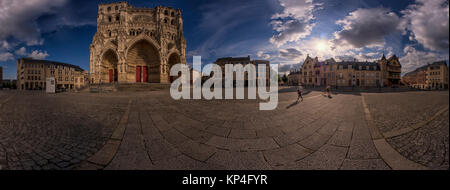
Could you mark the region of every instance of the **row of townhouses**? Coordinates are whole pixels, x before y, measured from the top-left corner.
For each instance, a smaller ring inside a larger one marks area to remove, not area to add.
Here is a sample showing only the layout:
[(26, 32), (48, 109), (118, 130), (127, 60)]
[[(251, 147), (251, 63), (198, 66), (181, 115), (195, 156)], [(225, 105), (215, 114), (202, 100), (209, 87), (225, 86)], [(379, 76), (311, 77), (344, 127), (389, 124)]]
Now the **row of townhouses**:
[(418, 68), (415, 70), (406, 74), (402, 78), (403, 83), (407, 85), (412, 88), (423, 89), (449, 89), (449, 70), (446, 61), (439, 61), (431, 64), (428, 64)]
[(17, 60), (17, 88), (21, 90), (44, 90), (46, 87), (46, 78), (55, 78), (56, 86), (54, 86), (58, 89), (64, 89), (69, 90), (82, 88), (84, 85), (89, 83), (88, 72), (84, 70), (78, 66), (69, 64), (52, 61), (44, 60), (37, 60), (30, 58), (22, 58)]
[(360, 62), (356, 60), (352, 61), (346, 61), (336, 62), (333, 58), (323, 61), (319, 61), (317, 57), (313, 59), (308, 55), (300, 69), (291, 71), (288, 77), (289, 79), (289, 85), (300, 85), (316, 87), (321, 86), (344, 87), (390, 87), (399, 85), (401, 80), (401, 69), (402, 67), (397, 56), (393, 56), (387, 59), (383, 53), (382, 58), (375, 62)]

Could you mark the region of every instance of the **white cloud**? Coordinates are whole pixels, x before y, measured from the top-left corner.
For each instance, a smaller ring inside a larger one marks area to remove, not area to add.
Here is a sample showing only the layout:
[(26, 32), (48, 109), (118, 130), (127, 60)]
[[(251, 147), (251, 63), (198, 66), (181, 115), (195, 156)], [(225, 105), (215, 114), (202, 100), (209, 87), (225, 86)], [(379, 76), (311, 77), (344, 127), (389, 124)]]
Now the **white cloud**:
[(5, 40), (1, 41), (0, 42), (0, 50), (8, 50), (12, 48), (10, 44)]
[(400, 58), (400, 62), (402, 65), (402, 71), (403, 73), (407, 73), (412, 71), (419, 67), (423, 66), (429, 63), (434, 63), (432, 62), (443, 60), (448, 60), (450, 55), (446, 54), (440, 54), (432, 52), (430, 52), (420, 51), (413, 47), (409, 45), (407, 45), (403, 50), (405, 55), (404, 56)]
[(21, 47), (21, 48), (15, 51), (15, 54), (20, 56), (24, 56), (27, 55), (26, 50), (26, 48), (25, 47)]
[(25, 42), (28, 46), (35, 45), (42, 45), (43, 41), (40, 35), (40, 30), (37, 25), (36, 21), (40, 16), (44, 14), (48, 14), (54, 12), (56, 7), (60, 7), (66, 3), (66, 0), (29, 0), (25, 1), (9, 0), (0, 0), (0, 41), (3, 41), (12, 37), (13, 38), (21, 42)]
[(279, 0), (280, 4), (283, 8), (283, 12), (272, 15), (272, 23), (273, 29), (278, 33), (270, 39), (270, 42), (278, 47), (282, 46), (288, 42), (295, 42), (301, 39), (306, 37), (310, 34), (312, 29), (316, 25), (312, 21), (314, 18), (313, 11), (320, 8), (321, 4), (313, 3), (313, 0)]
[(257, 54), (258, 57), (264, 59), (270, 59), (271, 57), (269, 54), (265, 53), (262, 51), (258, 51)]
[(13, 54), (8, 52), (3, 52), (5, 53), (0, 53), (0, 61), (5, 61), (14, 60), (14, 56)]
[(365, 9), (361, 8), (351, 13), (343, 19), (337, 21), (336, 24), (342, 25), (343, 27), (342, 31), (335, 32), (335, 36), (334, 45), (336, 47), (357, 48), (372, 47), (381, 46), (381, 47), (385, 45), (385, 37), (391, 34), (402, 31), (401, 19), (393, 12), (388, 9), (384, 8), (373, 8)]
[(50, 55), (45, 51), (35, 50), (30, 54), (29, 53), (29, 57), (30, 57), (34, 59), (44, 59)]
[(444, 51), (449, 49), (449, 5), (448, 0), (417, 0), (415, 4), (409, 6), (406, 10), (402, 11), (407, 22), (407, 27), (411, 32), (410, 40), (416, 40), (426, 48), (432, 50), (440, 51)]

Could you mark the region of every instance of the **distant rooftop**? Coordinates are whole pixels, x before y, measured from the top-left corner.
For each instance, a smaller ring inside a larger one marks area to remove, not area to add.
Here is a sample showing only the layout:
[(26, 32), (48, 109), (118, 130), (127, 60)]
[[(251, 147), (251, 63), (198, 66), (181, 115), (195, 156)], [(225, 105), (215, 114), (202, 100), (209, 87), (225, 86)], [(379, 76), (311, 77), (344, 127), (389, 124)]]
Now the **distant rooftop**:
[(46, 64), (59, 65), (68, 67), (72, 67), (79, 71), (85, 71), (79, 66), (66, 63), (59, 62), (47, 60), (41, 60), (30, 58), (22, 58), (18, 60), (24, 60), (24, 62), (29, 63), (37, 63)]
[(228, 57), (220, 58), (216, 60), (216, 63), (221, 62), (240, 62), (238, 61), (246, 62), (250, 61), (250, 56), (246, 57), (238, 57), (234, 58), (232, 57)]

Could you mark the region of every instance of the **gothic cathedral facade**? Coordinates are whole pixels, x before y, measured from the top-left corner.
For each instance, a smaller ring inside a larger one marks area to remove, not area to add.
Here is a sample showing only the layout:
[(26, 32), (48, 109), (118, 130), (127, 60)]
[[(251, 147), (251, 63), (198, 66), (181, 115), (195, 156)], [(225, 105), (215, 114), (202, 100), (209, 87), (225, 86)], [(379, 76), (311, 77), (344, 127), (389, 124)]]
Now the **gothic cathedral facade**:
[(154, 8), (136, 8), (130, 5), (126, 2), (120, 2), (108, 4), (100, 4), (98, 8), (97, 29), (90, 47), (90, 65), (91, 81), (94, 83), (171, 83), (173, 79), (170, 75), (170, 68), (177, 63), (186, 64), (186, 42), (183, 32), (183, 21), (180, 10), (167, 7), (158, 6)]

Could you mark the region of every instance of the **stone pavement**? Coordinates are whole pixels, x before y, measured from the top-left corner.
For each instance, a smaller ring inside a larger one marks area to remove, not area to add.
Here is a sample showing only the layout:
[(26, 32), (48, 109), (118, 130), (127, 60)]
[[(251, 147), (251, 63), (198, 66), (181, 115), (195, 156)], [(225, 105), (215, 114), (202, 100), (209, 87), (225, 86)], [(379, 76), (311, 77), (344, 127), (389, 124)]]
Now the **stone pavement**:
[(175, 101), (170, 98), (168, 91), (161, 91), (133, 93), (129, 92), (100, 94), (90, 93), (68, 93), (51, 95), (35, 92), (0, 92), (0, 165), (2, 169), (63, 169), (150, 170), (199, 169), (286, 170), (323, 169), (329, 170), (344, 169), (448, 169), (448, 92), (357, 93), (333, 94), (332, 98), (322, 96), (320, 92), (312, 92), (306, 95), (303, 102), (295, 103), (297, 93), (286, 91), (279, 94), (280, 101), (277, 109), (272, 111), (259, 111), (259, 103), (255, 100), (189, 100)]

